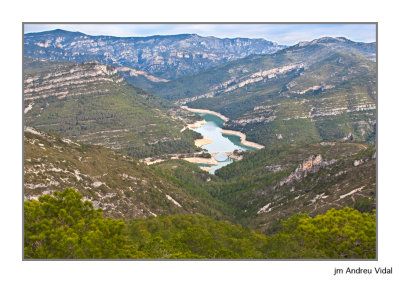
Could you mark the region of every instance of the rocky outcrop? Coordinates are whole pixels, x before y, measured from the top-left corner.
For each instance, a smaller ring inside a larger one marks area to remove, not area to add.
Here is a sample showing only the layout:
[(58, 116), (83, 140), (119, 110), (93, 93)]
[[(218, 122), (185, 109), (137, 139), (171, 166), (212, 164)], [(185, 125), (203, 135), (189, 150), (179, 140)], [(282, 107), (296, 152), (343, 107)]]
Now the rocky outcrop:
[[(322, 91), (334, 88), (336, 86), (332, 85), (317, 85), (305, 89), (301, 91), (293, 91), (293, 93), (300, 94), (304, 94), (310, 91), (315, 91), (319, 90)], [(289, 83), (287, 86), (289, 90)]]
[(275, 172), (273, 173), (280, 171), (284, 169), (284, 166), (280, 165), (269, 165), (265, 166), (266, 169), (271, 172)]
[[(63, 66), (52, 72), (40, 73), (38, 74), (26, 75), (24, 79), (24, 100), (29, 101), (34, 101), (38, 99), (49, 97), (56, 97), (60, 99), (68, 96), (95, 93), (97, 91), (96, 87), (105, 82), (121, 83), (123, 80), (117, 73), (117, 71), (114, 67), (102, 65), (94, 61), (81, 64), (77, 64), (73, 66)], [(30, 103), (31, 106), (26, 108), (24, 112), (27, 113), (32, 107), (34, 103)], [(89, 83), (92, 87), (88, 88)]]
[(347, 107), (322, 107), (313, 111), (313, 114), (309, 114), (309, 118), (323, 117), (326, 116), (334, 116), (339, 115), (345, 113), (359, 112), (364, 111), (375, 110), (376, 108), (376, 104), (372, 103), (367, 103), (369, 104), (361, 104), (352, 106), (351, 108), (346, 106)]
[(347, 141), (350, 140), (350, 141), (354, 140), (354, 137), (352, 133), (348, 133), (345, 137), (342, 138), (343, 141)]
[(301, 70), (305, 66), (302, 62), (297, 64), (293, 64), (287, 65), (277, 68), (262, 70), (249, 74), (238, 79), (233, 78), (218, 84), (208, 89), (208, 90), (212, 90), (206, 93), (189, 98), (181, 99), (176, 102), (182, 105), (191, 102), (204, 98), (209, 98), (213, 97), (217, 94), (226, 93), (233, 91), (239, 88), (242, 88), (250, 84), (253, 84), (265, 80), (267, 81), (271, 79), (276, 78), (294, 70)]
[(376, 150), (373, 155), (369, 158), (361, 159), (354, 160), (353, 165), (355, 167), (356, 167), (368, 162), (371, 159), (376, 159)]
[(268, 123), (274, 121), (276, 118), (277, 117), (273, 115), (268, 117), (262, 116), (251, 118), (234, 120), (230, 121), (230, 124), (242, 126), (244, 126), (248, 124), (261, 123)]
[(294, 172), (293, 172), (288, 176), (284, 178), (279, 182), (279, 186), (290, 184), (301, 179), (305, 177), (309, 174), (318, 172), (320, 169), (332, 164), (336, 162), (334, 159), (329, 161), (323, 160), (322, 156), (320, 155), (312, 155), (301, 163), (296, 169)]
[(134, 77), (143, 77), (148, 80), (152, 82), (157, 83), (168, 82), (168, 80), (158, 77), (151, 75), (146, 72), (134, 69), (127, 67), (118, 67), (117, 70), (120, 73), (125, 74), (125, 76)]

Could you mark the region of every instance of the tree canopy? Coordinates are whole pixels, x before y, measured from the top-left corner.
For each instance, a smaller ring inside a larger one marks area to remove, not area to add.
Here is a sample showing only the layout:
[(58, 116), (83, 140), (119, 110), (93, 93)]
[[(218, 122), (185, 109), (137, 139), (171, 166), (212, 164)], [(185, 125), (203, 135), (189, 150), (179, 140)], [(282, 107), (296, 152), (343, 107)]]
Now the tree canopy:
[(346, 207), (340, 210), (332, 209), (323, 214), (317, 216), (313, 218), (304, 213), (295, 215), (283, 222), (283, 229), (278, 233), (268, 239), (264, 251), (267, 256), (273, 258), (376, 258), (376, 214), (362, 213), (357, 210)]
[(61, 192), (42, 196), (38, 200), (26, 201), (24, 207), (24, 242), (24, 252), (27, 259), (37, 258), (44, 259), (56, 258), (63, 259), (80, 259), (151, 258), (155, 259), (168, 258), (216, 259), (233, 258), (259, 259), (264, 258), (376, 258), (376, 224), (375, 214), (363, 213), (348, 207), (340, 210), (331, 209), (326, 213), (313, 218), (304, 213), (295, 215), (281, 222), (280, 230), (271, 236), (225, 221), (218, 221), (200, 214), (160, 216), (145, 219), (117, 220), (103, 217), (101, 209), (96, 210), (88, 200), (83, 201), (81, 194), (72, 189), (68, 188)]
[(41, 196), (38, 201), (26, 201), (24, 205), (24, 236), (25, 246), (24, 248), (25, 258), (63, 258), (68, 259), (73, 258), (77, 259), (82, 258), (125, 258), (133, 256), (131, 247), (129, 246), (125, 233), (126, 226), (123, 220), (109, 219), (105, 219), (102, 214), (102, 210), (95, 210), (89, 201), (82, 201), (82, 195), (72, 189), (68, 188), (61, 192), (54, 192), (54, 196), (48, 195)]

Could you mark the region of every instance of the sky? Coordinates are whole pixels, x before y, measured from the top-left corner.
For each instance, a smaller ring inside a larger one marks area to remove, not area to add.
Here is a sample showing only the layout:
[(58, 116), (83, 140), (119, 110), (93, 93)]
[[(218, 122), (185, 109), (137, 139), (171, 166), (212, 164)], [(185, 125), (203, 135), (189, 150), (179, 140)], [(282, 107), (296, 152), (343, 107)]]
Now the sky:
[(158, 35), (165, 35), (189, 33), (194, 33), (203, 36), (213, 36), (221, 38), (234, 38), (238, 37), (253, 38), (260, 38), (286, 45), (292, 45), (296, 44), (300, 41), (307, 41), (326, 36), (337, 37), (345, 37), (353, 41), (370, 42), (376, 41), (376, 28), (375, 24), (24, 24), (24, 33), (47, 31), (55, 29), (62, 29), (70, 31), (78, 31), (90, 35), (107, 35), (123, 37), (130, 37)]

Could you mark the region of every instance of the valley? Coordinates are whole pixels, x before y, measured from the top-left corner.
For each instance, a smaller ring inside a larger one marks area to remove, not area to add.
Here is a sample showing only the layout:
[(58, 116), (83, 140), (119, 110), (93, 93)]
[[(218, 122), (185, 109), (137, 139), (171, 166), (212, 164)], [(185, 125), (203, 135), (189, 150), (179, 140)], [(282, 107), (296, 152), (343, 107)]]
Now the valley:
[[(24, 171), (24, 256), (30, 258), (218, 259), (293, 259), (316, 258), (321, 259), (376, 258), (377, 156), (377, 76), (376, 43), (356, 42), (344, 37), (322, 37), (288, 46), (259, 38), (221, 38), (194, 34), (156, 35), (140, 37), (95, 36), (56, 29), (51, 31), (25, 34), (23, 63)], [(55, 248), (52, 237), (69, 239), (63, 249)], [(103, 239), (105, 248), (96, 246)]]
[(210, 141), (206, 144), (202, 145), (201, 147), (205, 152), (210, 153), (212, 159), (216, 160), (217, 164), (209, 164), (212, 166), (201, 166), (208, 163), (201, 160), (194, 161), (199, 164), (200, 162), (200, 168), (207, 171), (212, 174), (218, 169), (231, 163), (236, 159), (240, 158), (240, 156), (233, 153), (235, 152), (252, 151), (256, 149), (255, 147), (251, 147), (247, 145), (242, 141), (237, 139), (237, 133), (229, 134), (223, 132), (222, 127), (224, 123), (224, 120), (213, 114), (205, 114), (203, 110), (203, 113), (197, 113), (207, 122), (199, 127), (193, 130), (201, 134), (204, 138)]
[(239, 132), (226, 130), (222, 129), (224, 123), (229, 119), (216, 112), (203, 109), (192, 109), (185, 107), (183, 108), (200, 116), (203, 120), (187, 125), (188, 128), (202, 135), (202, 138), (194, 141), (196, 146), (200, 147), (202, 151), (201, 153), (193, 154), (177, 153), (179, 154), (169, 154), (162, 159), (152, 158), (146, 158), (141, 160), (149, 165), (164, 161), (168, 159), (182, 159), (198, 165), (203, 170), (213, 174), (216, 170), (233, 162), (236, 160), (241, 160), (244, 151), (252, 151), (263, 148), (263, 146), (247, 141), (245, 135)]
[[(371, 58), (373, 45), (354, 42), (338, 38), (322, 38), (306, 44), (302, 43), (279, 51), (273, 54), (261, 55), (253, 55), (234, 61), (195, 75), (171, 81), (154, 88), (153, 92), (178, 104), (184, 104), (191, 108), (209, 109), (228, 117), (230, 121), (225, 124), (226, 129), (239, 131), (245, 134), (250, 141), (265, 145), (284, 143), (304, 143), (328, 140), (351, 139), (362, 141), (368, 140), (375, 135), (376, 89), (376, 76), (375, 63)], [(343, 45), (355, 53), (345, 53)]]

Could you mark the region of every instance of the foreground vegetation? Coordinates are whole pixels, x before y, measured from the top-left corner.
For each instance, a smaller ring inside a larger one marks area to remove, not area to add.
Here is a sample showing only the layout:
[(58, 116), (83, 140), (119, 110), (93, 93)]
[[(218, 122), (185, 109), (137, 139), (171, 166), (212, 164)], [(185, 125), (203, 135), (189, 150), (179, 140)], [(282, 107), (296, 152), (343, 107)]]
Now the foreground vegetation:
[(339, 210), (333, 209), (322, 215), (312, 218), (304, 214), (297, 214), (282, 222), (276, 234), (268, 235), (223, 221), (218, 221), (200, 214), (190, 215), (175, 215), (123, 221), (103, 217), (101, 210), (95, 210), (89, 201), (82, 201), (82, 195), (74, 190), (68, 188), (61, 192), (55, 192), (53, 196), (47, 195), (39, 197), (38, 201), (26, 201), (24, 205), (24, 255), (26, 259), (41, 258), (62, 258), (83, 259), (92, 258), (155, 259), (168, 258), (191, 259), (289, 258), (375, 258), (376, 228), (375, 213), (362, 213), (349, 207)]

